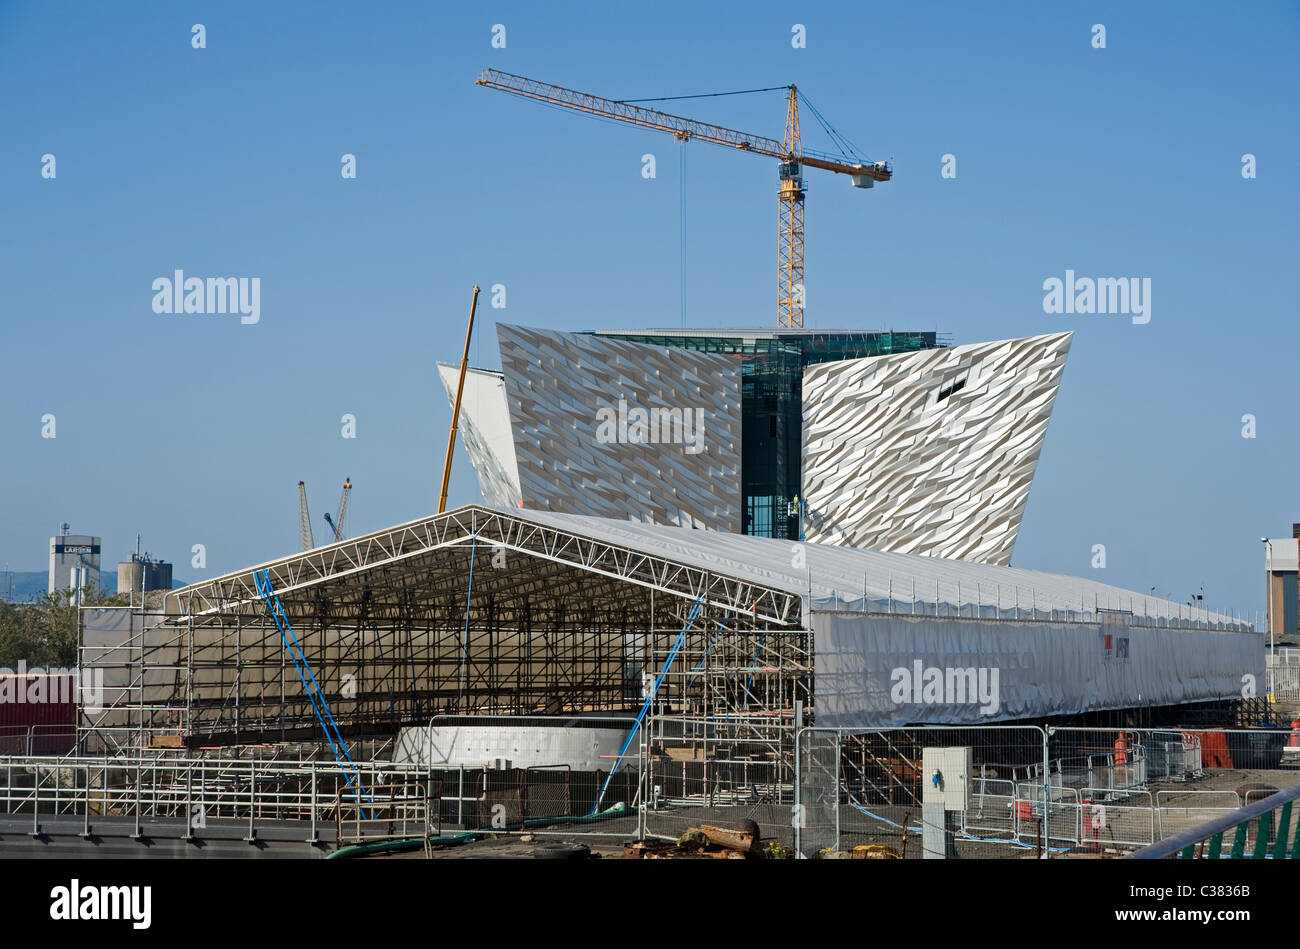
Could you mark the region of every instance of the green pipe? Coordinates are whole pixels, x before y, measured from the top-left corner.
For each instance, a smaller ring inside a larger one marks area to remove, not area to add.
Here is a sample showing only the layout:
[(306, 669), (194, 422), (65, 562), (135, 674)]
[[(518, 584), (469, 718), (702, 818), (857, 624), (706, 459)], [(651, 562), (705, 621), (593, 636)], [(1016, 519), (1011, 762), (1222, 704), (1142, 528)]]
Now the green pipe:
[[(354, 845), (341, 848), (326, 855), (324, 859), (340, 859), (386, 852), (403, 852), (423, 848), (427, 838), (414, 837), (378, 841), (366, 844)], [(466, 843), (476, 838), (478, 834), (468, 832), (448, 837), (432, 837), (427, 840), (432, 845), (439, 846)]]
[(551, 825), (558, 823), (565, 823), (577, 821), (592, 822), (610, 819), (627, 815), (630, 809), (624, 802), (619, 802), (605, 810), (594, 814), (573, 815), (550, 818), (525, 819), (522, 824), (523, 827), (539, 827)]

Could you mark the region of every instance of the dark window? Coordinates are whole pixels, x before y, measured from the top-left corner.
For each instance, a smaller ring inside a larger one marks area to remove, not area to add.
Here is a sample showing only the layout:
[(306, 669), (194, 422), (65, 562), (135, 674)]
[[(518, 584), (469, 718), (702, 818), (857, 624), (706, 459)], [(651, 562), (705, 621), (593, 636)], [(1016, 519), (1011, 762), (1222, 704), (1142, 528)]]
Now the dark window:
[(962, 389), (967, 379), (963, 378), (952, 385), (948, 387), (941, 389), (939, 393), (936, 401), (943, 401), (954, 393)]

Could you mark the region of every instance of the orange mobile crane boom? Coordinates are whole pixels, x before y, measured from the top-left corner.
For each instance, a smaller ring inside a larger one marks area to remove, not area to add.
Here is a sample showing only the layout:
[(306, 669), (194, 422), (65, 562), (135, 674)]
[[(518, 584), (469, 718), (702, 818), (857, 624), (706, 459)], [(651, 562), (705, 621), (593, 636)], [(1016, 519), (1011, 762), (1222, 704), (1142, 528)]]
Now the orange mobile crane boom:
[(632, 103), (607, 99), (495, 70), (485, 70), (475, 83), (541, 102), (613, 120), (670, 133), (683, 142), (696, 139), (778, 159), (779, 186), (778, 265), (778, 327), (799, 327), (803, 326), (804, 296), (804, 202), (803, 167), (816, 168), (850, 176), (854, 187), (871, 188), (875, 181), (889, 181), (893, 173), (888, 163), (838, 159), (828, 155), (813, 154), (803, 149), (800, 137), (797, 88), (789, 85), (784, 141), (749, 134), (642, 107)]

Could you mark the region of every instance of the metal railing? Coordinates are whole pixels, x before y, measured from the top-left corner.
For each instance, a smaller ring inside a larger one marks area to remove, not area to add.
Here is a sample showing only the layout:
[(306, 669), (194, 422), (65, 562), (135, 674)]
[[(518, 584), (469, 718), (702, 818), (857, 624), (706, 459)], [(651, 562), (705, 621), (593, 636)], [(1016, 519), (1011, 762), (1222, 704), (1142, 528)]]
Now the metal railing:
[(75, 725), (56, 725), (38, 724), (34, 725), (0, 726), (0, 755), (39, 755), (62, 754), (76, 749), (77, 729)]
[[(133, 818), (133, 837), (140, 838), (146, 822), (184, 823), (187, 839), (211, 820), (247, 820), (247, 841), (256, 841), (258, 822), (301, 821), (308, 832), (307, 841), (317, 842), (319, 824), (336, 822), (339, 801), (350, 794), (355, 799), (336, 763), (321, 761), (300, 762), (257, 758), (196, 758), (162, 754), (127, 758), (78, 757), (0, 756), (0, 811), (12, 815), (31, 815), (31, 835), (40, 835), (42, 819), (80, 817), (87, 837), (93, 820), (104, 817)], [(358, 766), (367, 788), (373, 788), (381, 804), (394, 799), (386, 789), (415, 783), (427, 786), (431, 769), (365, 761)]]
[(1287, 732), (1274, 728), (1208, 729), (1059, 727), (1030, 731), (1009, 726), (934, 726), (876, 730), (809, 728), (800, 730), (796, 836), (803, 856), (883, 844), (904, 850), (927, 826), (921, 818), (924, 780), (918, 756), (920, 745), (965, 745), (973, 748), (968, 801), (945, 829), (960, 856), (1018, 856), (1029, 846), (1048, 856), (1068, 850), (1120, 854), (1175, 836), (1300, 782), (1300, 764), (1283, 753)]
[(1279, 648), (1265, 655), (1270, 691), (1276, 700), (1291, 702), (1300, 701), (1300, 649), (1290, 648)]
[(884, 848), (904, 857), (912, 840), (919, 842), (927, 830), (922, 753), (923, 747), (970, 746), (973, 754), (967, 807), (948, 817), (940, 830), (957, 851), (975, 856), (1024, 855), (1026, 849), (1061, 850), (1079, 843), (1077, 791), (1061, 786), (1059, 769), (1047, 758), (1047, 733), (1035, 726), (951, 726), (914, 726), (883, 730), (813, 727), (800, 729), (794, 746), (798, 773), (793, 817), (795, 850), (806, 858), (857, 847)]
[(356, 843), (386, 839), (423, 837), (427, 840), (441, 835), (436, 793), (437, 779), (429, 778), (424, 781), (405, 781), (383, 786), (371, 786), (364, 801), (359, 804), (349, 789), (341, 788), (334, 797), (333, 806), (335, 817), (336, 838), (339, 842)]
[[(294, 744), (214, 750), (211, 755), (163, 747), (114, 756), (0, 754), (0, 811), (40, 834), (43, 823), (90, 832), (91, 823), (109, 818), (142, 836), (144, 826), (191, 840), (206, 821), (234, 821), (250, 843), (270, 821), (314, 843), (323, 827), (351, 840), (435, 834), (451, 826), (463, 832), (584, 834), (675, 838), (692, 825), (755, 821), (764, 839), (795, 846), (806, 856), (882, 846), (917, 855), (922, 832), (936, 832), (923, 816), (922, 748), (966, 746), (973, 750), (968, 803), (945, 818), (944, 832), (961, 856), (1025, 856), (1026, 849), (1046, 855), (1075, 850), (1117, 853), (1154, 844), (1237, 814), (1276, 798), (1275, 788), (1300, 789), (1300, 767), (1282, 751), (1288, 734), (1278, 729), (1198, 730), (939, 726), (871, 730), (781, 727), (789, 742), (753, 741), (745, 724), (704, 720), (675, 734), (645, 733), (632, 758), (608, 750), (609, 736), (581, 735), (592, 769), (549, 764), (553, 731), (518, 718), (501, 718), (512, 727), (508, 746), (481, 735), (472, 761), (449, 765), (447, 755), (404, 762), (373, 761), (354, 754), (368, 797), (357, 797), (334, 761), (312, 757), (313, 746)], [(1242, 830), (1241, 847), (1273, 847), (1292, 831), (1288, 799), (1272, 803), (1268, 827)], [(614, 757), (623, 759), (601, 810), (591, 812)], [(30, 747), (38, 732), (25, 725), (8, 737), (15, 746)], [(583, 726), (600, 727), (611, 722), (586, 720)]]

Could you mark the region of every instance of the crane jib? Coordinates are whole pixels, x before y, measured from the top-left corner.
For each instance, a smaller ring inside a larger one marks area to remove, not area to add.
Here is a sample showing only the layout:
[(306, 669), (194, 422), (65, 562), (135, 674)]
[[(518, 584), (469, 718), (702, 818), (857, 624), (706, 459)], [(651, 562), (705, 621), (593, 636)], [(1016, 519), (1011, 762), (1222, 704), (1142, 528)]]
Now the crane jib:
[[(844, 155), (843, 160), (804, 151), (800, 134), (797, 86), (789, 85), (784, 141), (757, 136), (620, 101), (579, 92), (548, 83), (490, 69), (479, 75), (475, 84), (602, 118), (671, 133), (681, 142), (696, 139), (779, 159), (778, 276), (778, 327), (803, 327), (804, 304), (804, 240), (803, 207), (806, 196), (801, 169), (812, 168), (850, 176), (854, 188), (871, 188), (876, 181), (890, 181), (893, 171), (886, 162), (873, 162)], [(813, 115), (842, 147), (848, 142), (830, 127), (811, 103), (807, 103)]]

